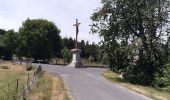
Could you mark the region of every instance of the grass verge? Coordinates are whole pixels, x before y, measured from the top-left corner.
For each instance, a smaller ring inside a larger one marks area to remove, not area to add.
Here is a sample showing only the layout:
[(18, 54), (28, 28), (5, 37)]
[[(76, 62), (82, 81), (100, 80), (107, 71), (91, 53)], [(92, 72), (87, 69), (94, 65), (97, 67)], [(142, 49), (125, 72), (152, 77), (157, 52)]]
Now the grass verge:
[(32, 77), (33, 73), (33, 71), (27, 71), (24, 69), (26, 68), (17, 64), (12, 64), (12, 63), (8, 61), (4, 61), (2, 62), (1, 60), (0, 67), (0, 100), (12, 100), (20, 98), (18, 97), (18, 93), (16, 92), (20, 92), (24, 85), (25, 86), (27, 84), (28, 80), (28, 74), (30, 78)]
[(70, 100), (69, 95), (68, 97), (67, 91), (64, 86), (63, 80), (61, 78), (52, 76), (45, 73), (41, 75), (41, 77), (37, 83), (37, 84), (30, 93), (29, 96), (30, 97), (29, 100)]
[(123, 79), (119, 77), (119, 75), (111, 71), (107, 71), (103, 73), (102, 72), (102, 76), (111, 81), (112, 82), (117, 83), (115, 84), (120, 84), (120, 85), (129, 89), (136, 92), (144, 95), (154, 100), (169, 100), (170, 97), (170, 93), (164, 91), (160, 91), (152, 87), (148, 87), (139, 85), (135, 85), (127, 82)]

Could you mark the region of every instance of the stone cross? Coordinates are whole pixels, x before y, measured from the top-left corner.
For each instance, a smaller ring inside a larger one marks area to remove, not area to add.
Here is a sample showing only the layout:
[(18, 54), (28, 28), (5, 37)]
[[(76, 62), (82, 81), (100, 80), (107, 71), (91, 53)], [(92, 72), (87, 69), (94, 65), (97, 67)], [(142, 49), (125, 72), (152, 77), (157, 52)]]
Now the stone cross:
[(72, 25), (75, 26), (76, 26), (76, 42), (75, 47), (77, 50), (77, 42), (78, 38), (79, 26), (81, 23), (78, 22), (78, 19), (76, 19), (76, 24)]

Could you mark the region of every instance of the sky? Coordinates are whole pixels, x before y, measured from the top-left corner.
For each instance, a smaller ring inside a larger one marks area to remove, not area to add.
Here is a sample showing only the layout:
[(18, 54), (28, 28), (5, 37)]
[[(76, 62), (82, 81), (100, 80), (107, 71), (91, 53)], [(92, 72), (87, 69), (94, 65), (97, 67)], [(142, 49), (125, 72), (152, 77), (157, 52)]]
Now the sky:
[(75, 32), (75, 27), (72, 25), (76, 23), (76, 18), (78, 19), (80, 23), (78, 40), (80, 41), (83, 40), (88, 41), (91, 43), (93, 42), (98, 43), (100, 40), (99, 36), (96, 33), (95, 35), (89, 34), (90, 30), (90, 26), (91, 22), (90, 17), (93, 12), (96, 8), (100, 6), (100, 4), (101, 0), (0, 0), (0, 28), (6, 30), (13, 29), (18, 32), (19, 27), (21, 27), (23, 22), (28, 18), (32, 19), (41, 18), (46, 19), (55, 23), (56, 25), (61, 31), (60, 35), (63, 37), (71, 37), (75, 38), (76, 33)]

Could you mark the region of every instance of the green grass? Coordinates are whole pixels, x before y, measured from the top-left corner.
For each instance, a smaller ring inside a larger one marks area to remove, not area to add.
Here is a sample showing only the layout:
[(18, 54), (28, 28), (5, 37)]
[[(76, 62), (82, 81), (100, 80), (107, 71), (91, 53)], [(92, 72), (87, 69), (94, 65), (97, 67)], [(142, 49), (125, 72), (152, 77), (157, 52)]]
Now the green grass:
[(136, 85), (129, 83), (123, 79), (119, 77), (119, 75), (115, 73), (114, 73), (111, 71), (107, 71), (103, 73), (102, 72), (102, 76), (114, 83), (118, 84), (127, 88), (131, 90), (144, 95), (148, 97), (153, 99), (154, 100), (169, 100), (170, 96), (170, 93), (165, 91), (160, 91), (152, 87), (148, 87), (139, 85)]

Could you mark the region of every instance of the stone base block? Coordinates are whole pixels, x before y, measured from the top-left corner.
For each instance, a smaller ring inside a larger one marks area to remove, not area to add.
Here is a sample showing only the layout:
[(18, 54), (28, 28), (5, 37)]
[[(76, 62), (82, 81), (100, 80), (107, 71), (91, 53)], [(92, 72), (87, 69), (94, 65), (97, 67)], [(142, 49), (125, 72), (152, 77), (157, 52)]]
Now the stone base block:
[(80, 55), (81, 50), (79, 49), (75, 49), (71, 50), (71, 51), (73, 55), (72, 58), (73, 56), (72, 61), (68, 66), (69, 67), (79, 68), (83, 68), (86, 67), (82, 64), (80, 58), (81, 60)]
[(85, 66), (80, 62), (72, 62), (68, 65), (67, 66), (67, 67), (80, 68), (85, 68)]

